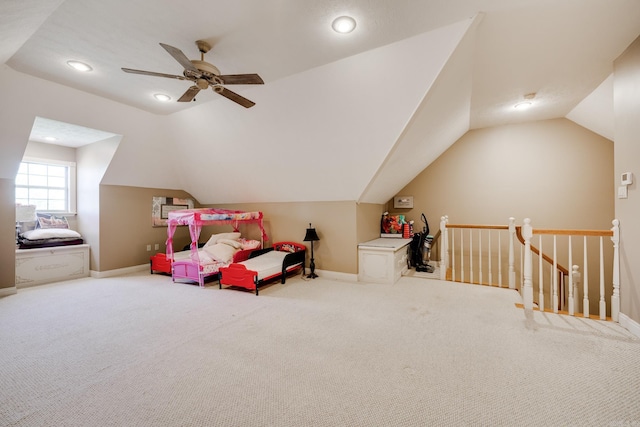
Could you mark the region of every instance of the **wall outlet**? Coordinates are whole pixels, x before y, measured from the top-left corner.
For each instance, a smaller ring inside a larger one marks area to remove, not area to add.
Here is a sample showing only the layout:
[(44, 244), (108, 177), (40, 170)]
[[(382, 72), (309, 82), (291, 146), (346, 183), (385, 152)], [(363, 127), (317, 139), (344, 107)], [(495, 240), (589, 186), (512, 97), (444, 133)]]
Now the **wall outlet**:
[(151, 245), (149, 244), (146, 245), (146, 250), (149, 251), (151, 251)]
[(154, 247), (155, 250), (159, 250), (159, 245), (157, 242)]

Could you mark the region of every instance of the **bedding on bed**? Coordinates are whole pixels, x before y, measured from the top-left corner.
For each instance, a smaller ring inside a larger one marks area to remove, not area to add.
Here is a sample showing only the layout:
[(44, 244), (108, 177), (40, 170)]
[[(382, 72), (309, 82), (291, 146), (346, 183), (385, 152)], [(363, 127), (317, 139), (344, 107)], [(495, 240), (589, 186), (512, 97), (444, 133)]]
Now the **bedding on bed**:
[(20, 249), (26, 249), (74, 245), (83, 244), (84, 241), (81, 235), (76, 231), (65, 228), (37, 228), (37, 229), (26, 231), (20, 234), (18, 241), (18, 245)]

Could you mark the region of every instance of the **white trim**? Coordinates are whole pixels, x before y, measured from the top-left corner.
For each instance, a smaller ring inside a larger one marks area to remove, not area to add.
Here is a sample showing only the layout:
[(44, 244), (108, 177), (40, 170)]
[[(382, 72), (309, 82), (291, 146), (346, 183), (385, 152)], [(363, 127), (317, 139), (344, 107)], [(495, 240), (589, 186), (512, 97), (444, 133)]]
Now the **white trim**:
[[(69, 175), (68, 178), (68, 201), (67, 212), (52, 211), (50, 212), (59, 215), (75, 215), (77, 211), (76, 190), (76, 169), (77, 165), (75, 161), (71, 161), (52, 159), (27, 156), (24, 156), (21, 162), (58, 165), (67, 167)], [(41, 210), (41, 212), (50, 213), (46, 210)]]
[[(316, 269), (315, 272), (323, 278), (331, 280), (337, 280), (351, 282), (357, 282), (358, 278), (357, 274), (353, 274), (345, 273), (330, 271), (320, 270)], [(310, 271), (309, 268), (306, 268), (305, 272), (309, 275)]]
[(619, 324), (630, 332), (634, 335), (640, 338), (640, 324), (626, 315), (620, 312), (619, 317)]
[(149, 264), (140, 265), (123, 268), (105, 271), (98, 271), (90, 270), (90, 276), (93, 278), (104, 278), (117, 276), (136, 273), (143, 271), (149, 271), (150, 267)]
[(14, 286), (6, 288), (0, 288), (0, 298), (5, 297), (11, 295), (13, 295), (17, 293), (17, 288)]

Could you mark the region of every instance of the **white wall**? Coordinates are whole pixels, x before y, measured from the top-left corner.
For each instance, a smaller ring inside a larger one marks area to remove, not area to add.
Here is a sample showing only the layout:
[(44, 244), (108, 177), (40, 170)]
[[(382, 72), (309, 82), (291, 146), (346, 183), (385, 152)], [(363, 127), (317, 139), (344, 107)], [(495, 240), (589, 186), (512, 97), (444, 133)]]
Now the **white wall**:
[(20, 162), (23, 156), (35, 117), (38, 116), (122, 135), (122, 142), (105, 176), (105, 182), (113, 184), (171, 188), (179, 182), (175, 166), (170, 155), (173, 142), (166, 133), (164, 118), (90, 94), (16, 72), (3, 64), (0, 68), (0, 107), (4, 113), (0, 117), (0, 144), (3, 154), (0, 158), (0, 177), (14, 179)]

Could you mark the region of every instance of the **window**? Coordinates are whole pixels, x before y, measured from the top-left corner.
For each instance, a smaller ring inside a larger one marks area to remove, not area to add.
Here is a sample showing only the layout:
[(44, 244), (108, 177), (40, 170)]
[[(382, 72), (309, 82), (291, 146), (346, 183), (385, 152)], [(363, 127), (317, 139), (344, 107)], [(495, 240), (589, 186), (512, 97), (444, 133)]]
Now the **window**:
[(21, 164), (15, 182), (16, 203), (36, 205), (39, 212), (75, 213), (75, 163), (61, 161), (25, 158)]

